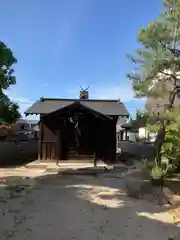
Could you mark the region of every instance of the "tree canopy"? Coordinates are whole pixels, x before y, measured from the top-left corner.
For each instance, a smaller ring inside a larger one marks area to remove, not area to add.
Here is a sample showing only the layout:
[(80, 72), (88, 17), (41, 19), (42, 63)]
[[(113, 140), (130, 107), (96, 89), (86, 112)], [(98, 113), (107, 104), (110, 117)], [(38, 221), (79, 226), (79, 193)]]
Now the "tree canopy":
[(8, 48), (1, 40), (0, 43), (0, 123), (11, 123), (13, 122), (20, 117), (19, 108), (18, 104), (15, 103), (10, 100), (5, 92), (10, 86), (16, 84), (16, 78), (14, 75), (14, 71), (13, 66), (17, 61), (12, 52), (10, 48)]
[[(157, 105), (152, 112), (157, 120), (153, 127), (156, 127), (157, 134), (155, 143), (156, 149), (156, 154), (155, 159), (159, 164), (161, 161), (164, 153), (165, 145), (170, 150), (167, 157), (171, 158), (169, 154), (171, 149), (175, 150), (174, 146), (179, 138), (180, 124), (180, 112), (179, 108), (175, 108), (175, 100), (180, 97), (180, 0), (164, 0), (164, 6), (165, 10), (155, 21), (150, 23), (147, 27), (142, 28), (139, 33), (137, 39), (140, 44), (140, 48), (137, 49), (135, 55), (127, 55), (134, 65), (133, 72), (127, 74), (127, 76), (132, 82), (133, 89), (135, 93), (136, 97), (150, 97), (157, 98)], [(158, 106), (158, 98), (164, 98), (167, 97), (167, 102), (163, 101), (162, 106)], [(176, 152), (180, 151), (178, 148)], [(176, 160), (177, 156), (175, 156)]]
[[(137, 97), (149, 96), (158, 97), (168, 92), (160, 91), (159, 87), (158, 89), (152, 86), (160, 82), (162, 88), (164, 87), (163, 83), (167, 82), (175, 83), (176, 93), (177, 91), (177, 83), (180, 83), (180, 79), (178, 78), (180, 69), (180, 6), (180, 0), (166, 0), (164, 3), (166, 9), (164, 13), (162, 13), (158, 19), (147, 26), (147, 28), (142, 28), (139, 33), (137, 40), (141, 44), (141, 48), (137, 49), (135, 56), (127, 55), (130, 59), (135, 65), (134, 73), (127, 73), (128, 78), (132, 80), (134, 90)], [(173, 96), (173, 93), (169, 94)]]
[(140, 127), (145, 127), (147, 124), (149, 120), (149, 116), (148, 112), (144, 110), (144, 111), (139, 109), (138, 111), (137, 109), (136, 116), (135, 120), (133, 120), (133, 125), (139, 128)]

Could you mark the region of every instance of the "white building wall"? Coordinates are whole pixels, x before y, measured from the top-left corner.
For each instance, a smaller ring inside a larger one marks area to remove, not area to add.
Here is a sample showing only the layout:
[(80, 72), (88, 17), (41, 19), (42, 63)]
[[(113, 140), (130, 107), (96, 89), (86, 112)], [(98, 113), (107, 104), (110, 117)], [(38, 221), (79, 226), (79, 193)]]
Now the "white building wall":
[(148, 141), (154, 142), (157, 134), (155, 133), (151, 133), (146, 129), (148, 128), (143, 127), (145, 128), (139, 128), (139, 138), (143, 139), (144, 138), (149, 138), (150, 140)]

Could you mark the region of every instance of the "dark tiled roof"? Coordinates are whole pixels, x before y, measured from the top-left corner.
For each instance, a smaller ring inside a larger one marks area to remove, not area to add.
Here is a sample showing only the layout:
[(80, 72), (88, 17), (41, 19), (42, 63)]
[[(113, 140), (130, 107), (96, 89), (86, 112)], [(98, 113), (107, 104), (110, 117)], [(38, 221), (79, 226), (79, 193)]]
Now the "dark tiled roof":
[(44, 101), (38, 101), (33, 104), (30, 108), (29, 107), (25, 113), (26, 114), (48, 114), (68, 106), (69, 105), (73, 104), (77, 100), (83, 105), (105, 115), (118, 115), (116, 116), (123, 115), (129, 115), (129, 114), (123, 103), (122, 103), (117, 100), (88, 100), (68, 99), (46, 99), (46, 98), (42, 100)]

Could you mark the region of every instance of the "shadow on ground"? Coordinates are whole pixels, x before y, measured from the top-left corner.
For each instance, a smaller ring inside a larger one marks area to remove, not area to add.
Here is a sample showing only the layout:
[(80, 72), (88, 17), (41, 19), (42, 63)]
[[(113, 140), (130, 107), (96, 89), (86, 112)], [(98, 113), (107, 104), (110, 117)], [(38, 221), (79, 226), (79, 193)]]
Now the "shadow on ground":
[[(71, 209), (73, 215), (74, 206), (73, 202), (78, 199), (80, 206), (86, 204), (90, 207), (87, 208), (91, 210), (91, 216), (95, 221), (93, 225), (98, 225), (101, 230), (101, 235), (104, 235), (105, 239), (121, 239), (122, 236), (125, 239), (167, 239), (167, 237), (172, 235), (177, 236), (180, 230), (177, 226), (170, 224), (171, 219), (166, 219), (166, 213), (167, 209), (163, 207), (157, 206), (142, 200), (137, 200), (129, 198), (126, 194), (125, 181), (121, 179), (111, 180), (107, 178), (99, 177), (67, 177), (63, 178), (52, 175), (38, 178), (37, 186), (43, 186), (46, 188), (51, 189), (47, 186), (58, 186), (60, 191), (57, 195), (61, 198), (63, 198), (63, 192), (68, 194), (69, 204), (73, 204)], [(82, 215), (80, 219), (82, 225), (84, 225)], [(159, 216), (159, 220), (155, 219)], [(88, 228), (88, 225), (83, 227)], [(100, 213), (99, 219), (97, 218)]]
[[(129, 240), (133, 239), (146, 240), (166, 240), (170, 236), (178, 236), (180, 231), (179, 227), (170, 223), (170, 216), (166, 213), (166, 209), (164, 208), (142, 200), (127, 198), (124, 179), (113, 179), (105, 178), (101, 176), (95, 177), (51, 175), (47, 175), (36, 178), (36, 184), (28, 193), (21, 198), (22, 204), (19, 208), (19, 212), (27, 218), (20, 224), (16, 224), (15, 228), (14, 239), (23, 239), (24, 235), (28, 239), (52, 239), (56, 240), (61, 239), (89, 240), (96, 239), (111, 240), (120, 239)], [(16, 197), (8, 203), (12, 208), (13, 201), (17, 201)], [(0, 229), (6, 221), (2, 222), (3, 218), (0, 218)], [(4, 210), (6, 205), (4, 202)]]
[(120, 177), (120, 173), (127, 171), (128, 169), (127, 167), (122, 165), (123, 166), (111, 166), (105, 165), (107, 166), (101, 166), (93, 167), (95, 166), (90, 167), (78, 168), (72, 169), (74, 168), (67, 168), (64, 170), (59, 172), (59, 174), (64, 175), (71, 176), (69, 175), (82, 176), (80, 175), (89, 176), (95, 176), (102, 175), (106, 174), (111, 173), (115, 174), (117, 172)]

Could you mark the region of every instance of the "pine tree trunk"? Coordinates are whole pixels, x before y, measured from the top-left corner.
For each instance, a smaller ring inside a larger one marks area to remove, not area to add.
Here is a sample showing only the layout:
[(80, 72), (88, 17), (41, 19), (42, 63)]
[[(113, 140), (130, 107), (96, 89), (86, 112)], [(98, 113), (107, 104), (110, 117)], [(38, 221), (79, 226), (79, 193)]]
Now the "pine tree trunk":
[(163, 144), (165, 140), (165, 126), (164, 122), (163, 122), (157, 134), (155, 142), (156, 155), (155, 157), (158, 165), (162, 164), (161, 163), (161, 152)]
[[(157, 134), (155, 142), (156, 155), (155, 157), (158, 165), (162, 164), (161, 163), (161, 152), (164, 141), (165, 143), (166, 132), (166, 128), (169, 123), (169, 121), (163, 121), (165, 120), (161, 121), (161, 126)], [(172, 111), (176, 95), (177, 95), (177, 88), (176, 83), (175, 81), (174, 86), (172, 93), (169, 96), (169, 102), (168, 109), (166, 110), (171, 111)]]

